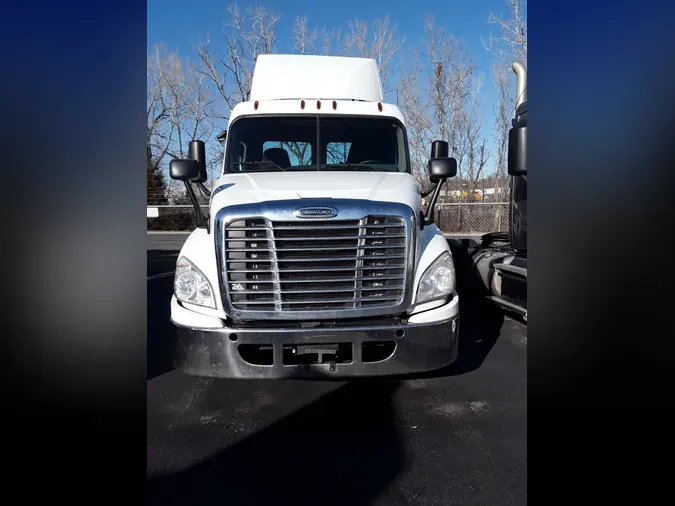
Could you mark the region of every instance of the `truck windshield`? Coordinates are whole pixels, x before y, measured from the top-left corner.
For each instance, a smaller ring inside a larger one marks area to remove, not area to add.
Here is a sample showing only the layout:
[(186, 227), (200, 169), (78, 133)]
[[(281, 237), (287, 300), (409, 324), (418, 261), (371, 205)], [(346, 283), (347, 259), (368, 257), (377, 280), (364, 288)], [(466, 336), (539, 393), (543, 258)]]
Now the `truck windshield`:
[(359, 171), (410, 172), (404, 128), (397, 120), (390, 118), (353, 117), (345, 116), (288, 116), (282, 117), (270, 116), (242, 117), (233, 123), (228, 132), (226, 171), (230, 173), (288, 171)]

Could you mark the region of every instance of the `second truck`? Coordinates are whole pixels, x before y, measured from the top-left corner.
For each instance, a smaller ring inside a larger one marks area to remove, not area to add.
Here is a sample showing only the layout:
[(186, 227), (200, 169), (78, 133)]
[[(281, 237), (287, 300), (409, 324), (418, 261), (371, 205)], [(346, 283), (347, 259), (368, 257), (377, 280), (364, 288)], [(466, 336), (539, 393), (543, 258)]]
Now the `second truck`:
[(513, 69), (517, 77), (517, 89), (515, 115), (508, 137), (508, 171), (510, 182), (509, 221), (509, 233), (492, 233), (484, 235), (480, 245), (472, 254), (471, 282), (479, 284), (479, 291), (494, 303), (511, 313), (519, 314), (527, 323), (527, 121), (527, 81), (526, 68), (521, 62), (513, 62)]

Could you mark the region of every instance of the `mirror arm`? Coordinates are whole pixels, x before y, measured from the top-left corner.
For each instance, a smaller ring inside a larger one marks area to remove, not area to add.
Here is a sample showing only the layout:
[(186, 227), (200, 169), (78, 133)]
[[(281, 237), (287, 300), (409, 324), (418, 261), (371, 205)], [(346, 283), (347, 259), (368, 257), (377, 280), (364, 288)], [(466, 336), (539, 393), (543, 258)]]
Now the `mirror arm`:
[(211, 192), (205, 187), (203, 183), (198, 183), (198, 186), (199, 188), (206, 197), (210, 197), (211, 196)]
[(196, 195), (192, 186), (189, 181), (184, 181), (185, 186), (189, 196), (192, 202), (196, 215), (196, 224), (197, 228), (203, 228), (208, 230), (208, 223), (205, 219), (203, 215)]
[(422, 230), (426, 226), (430, 225), (434, 223), (434, 210), (440, 191), (442, 184), (445, 183), (445, 178), (437, 183), (433, 190), (433, 193), (431, 201), (428, 206), (426, 215), (422, 215), (422, 219), (420, 224)]

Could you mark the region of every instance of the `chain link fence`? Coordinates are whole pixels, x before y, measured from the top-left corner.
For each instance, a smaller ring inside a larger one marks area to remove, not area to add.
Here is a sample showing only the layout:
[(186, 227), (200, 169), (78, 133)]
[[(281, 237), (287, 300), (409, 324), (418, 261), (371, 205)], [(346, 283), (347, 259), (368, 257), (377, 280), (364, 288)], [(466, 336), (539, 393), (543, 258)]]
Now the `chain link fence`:
[[(147, 206), (147, 230), (155, 232), (180, 232), (191, 231), (196, 228), (196, 223), (193, 205), (157, 205), (157, 206)], [(202, 211), (206, 216), (209, 209), (209, 205), (201, 205)]]
[(437, 204), (435, 210), (435, 223), (444, 234), (451, 236), (479, 236), (491, 232), (507, 232), (509, 228), (509, 202), (459, 202), (457, 203), (449, 203)]
[[(478, 236), (491, 232), (507, 232), (509, 227), (509, 202), (457, 202), (455, 203), (438, 203), (435, 210), (435, 222), (442, 232), (450, 236)], [(194, 230), (196, 226), (192, 205), (159, 205), (157, 206), (148, 206), (148, 231), (157, 232), (188, 232)], [(208, 211), (208, 205), (203, 205), (202, 209), (205, 215)]]

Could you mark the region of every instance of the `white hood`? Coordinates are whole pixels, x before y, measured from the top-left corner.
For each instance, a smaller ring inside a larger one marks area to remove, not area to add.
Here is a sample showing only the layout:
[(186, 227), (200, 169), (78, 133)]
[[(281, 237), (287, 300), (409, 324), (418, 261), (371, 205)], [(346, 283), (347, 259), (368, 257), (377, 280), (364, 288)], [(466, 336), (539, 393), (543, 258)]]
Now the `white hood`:
[(240, 174), (225, 174), (214, 184), (214, 194), (211, 205), (211, 215), (214, 216), (216, 211), (223, 207), (240, 204), (269, 201), (314, 198), (332, 198), (363, 199), (376, 201), (405, 203), (416, 212), (420, 207), (420, 196), (414, 178), (408, 173), (362, 172), (351, 171), (341, 172), (306, 171), (308, 172), (275, 172)]

